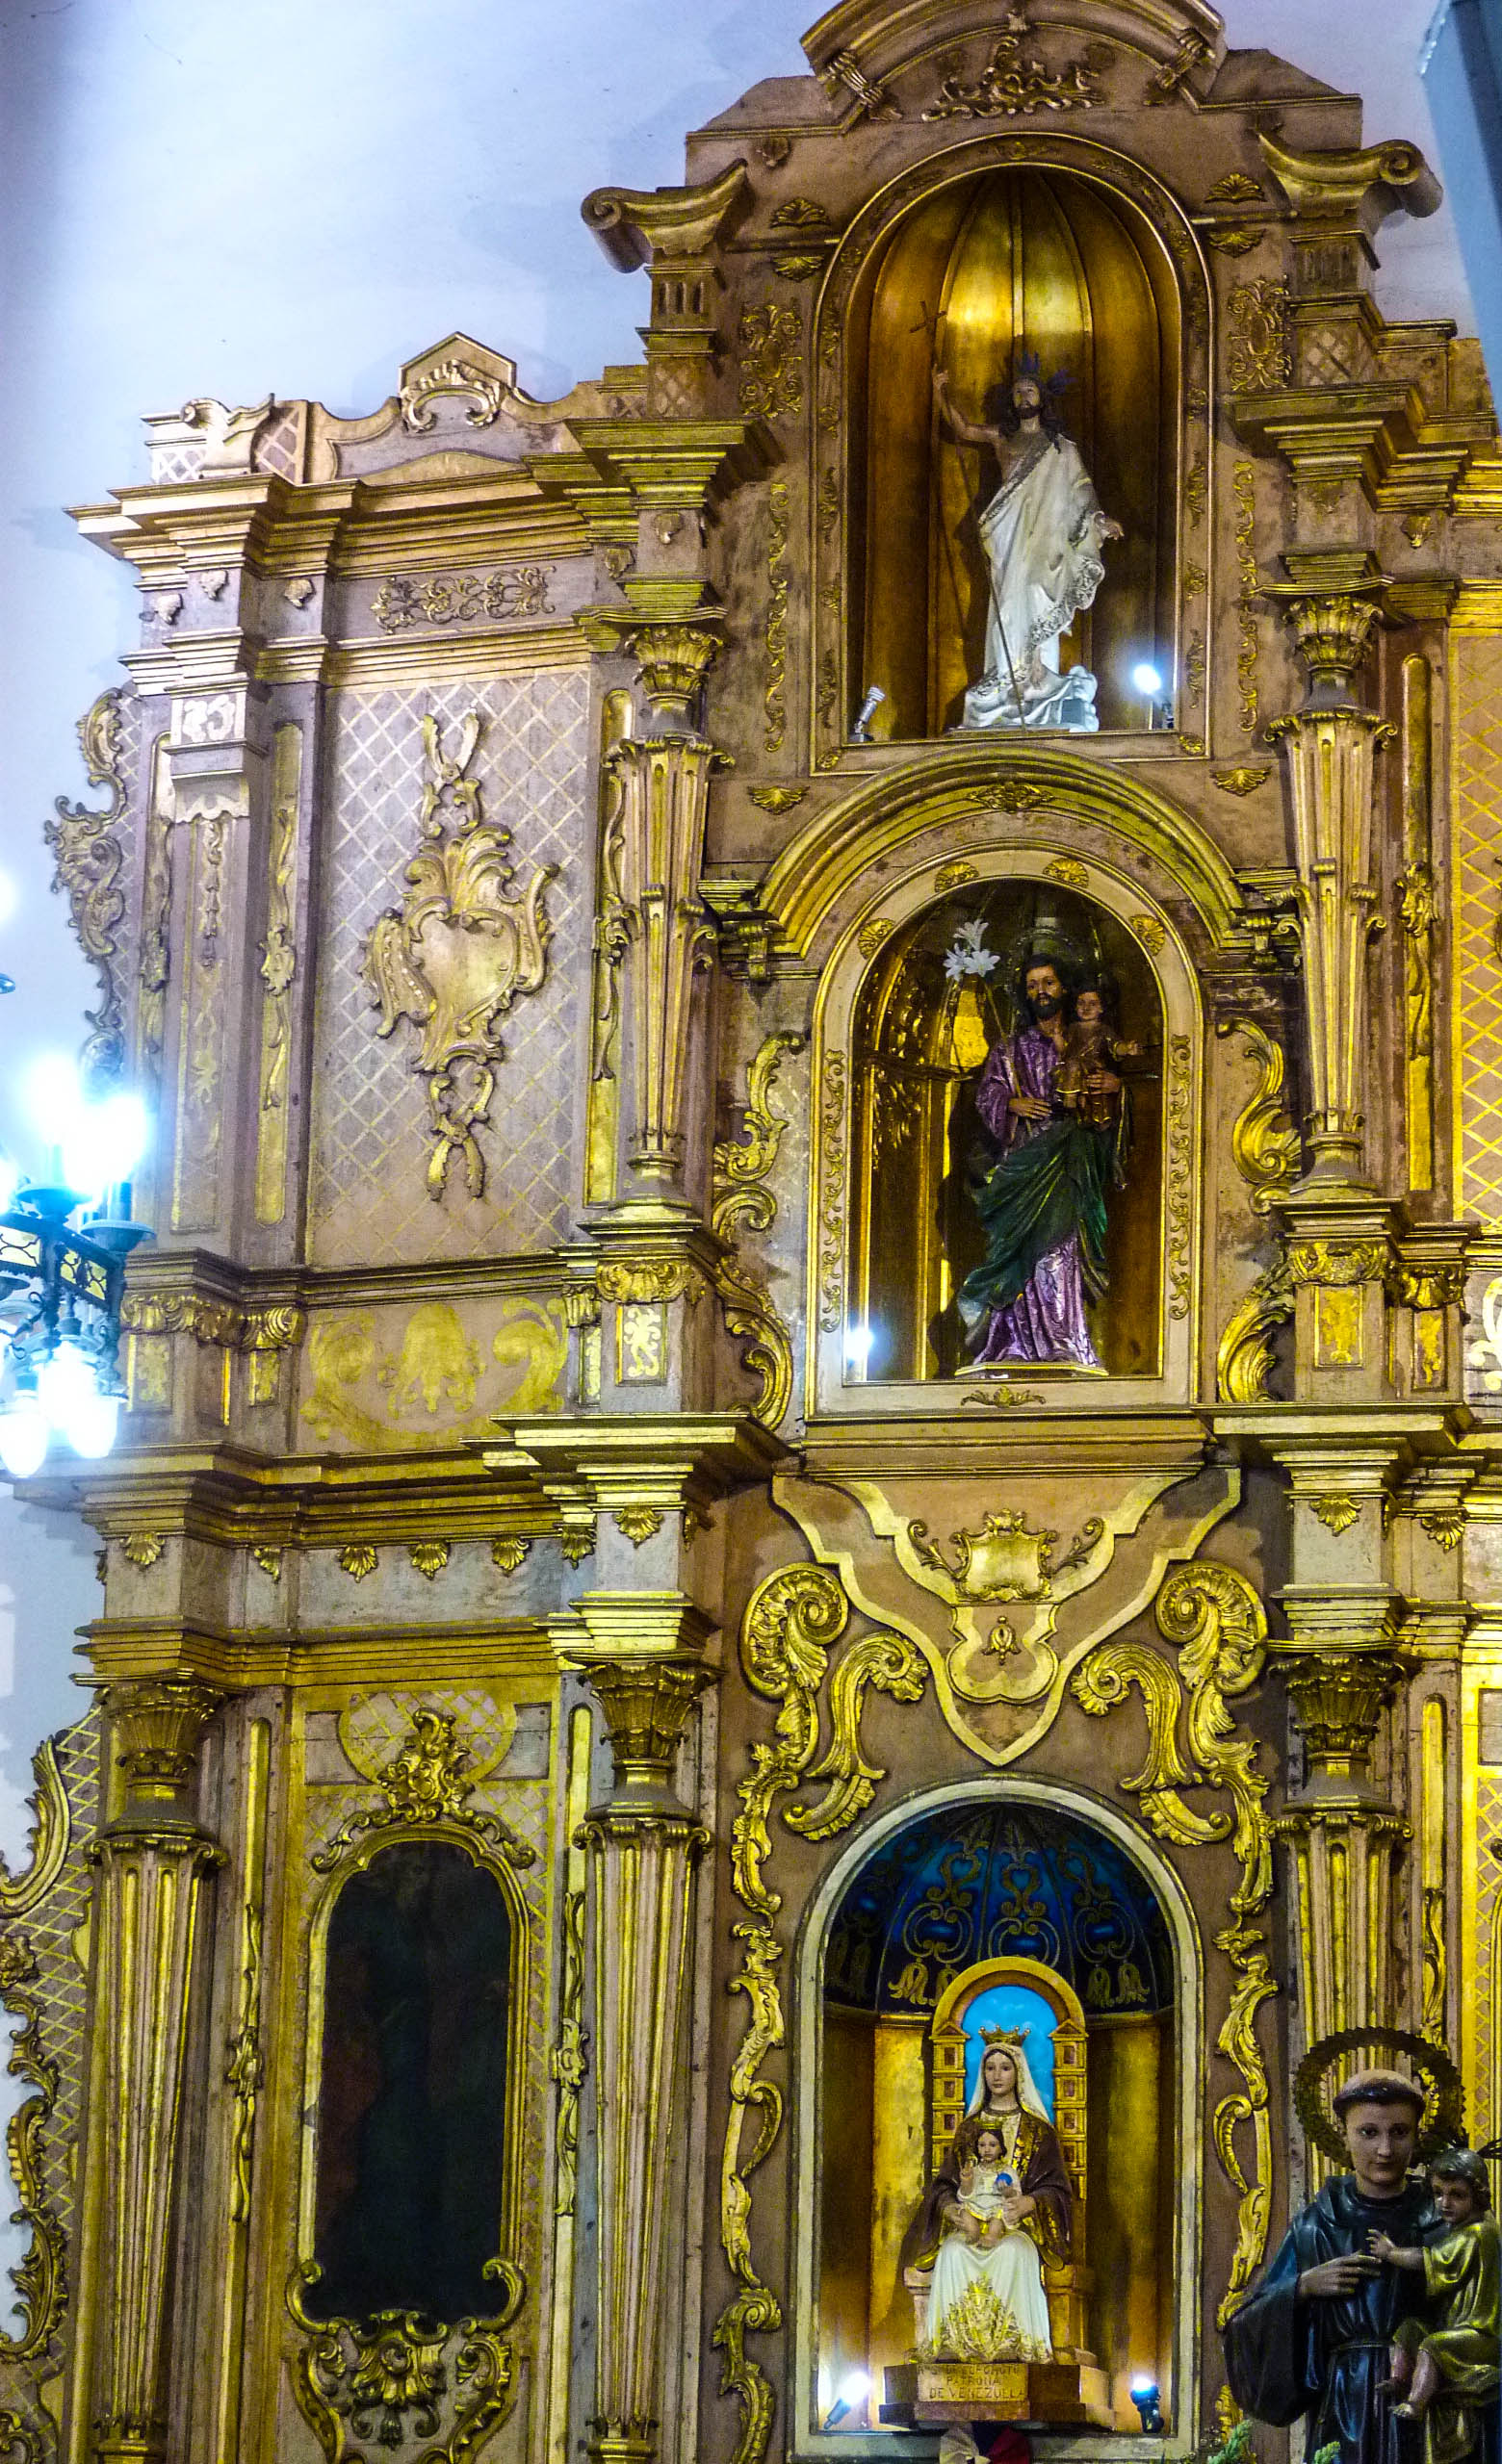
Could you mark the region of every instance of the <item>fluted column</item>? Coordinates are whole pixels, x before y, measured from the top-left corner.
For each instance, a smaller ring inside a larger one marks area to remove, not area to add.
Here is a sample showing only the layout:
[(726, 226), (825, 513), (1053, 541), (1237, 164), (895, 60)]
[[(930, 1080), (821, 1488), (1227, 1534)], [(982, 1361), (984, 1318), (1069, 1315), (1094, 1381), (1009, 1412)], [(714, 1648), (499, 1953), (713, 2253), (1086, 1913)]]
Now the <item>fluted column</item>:
[[(710, 781), (722, 757), (703, 737), (687, 732), (624, 740), (607, 757), (619, 788), (612, 853), (620, 901), (612, 915), (623, 950), (633, 1058), (634, 1116), (628, 1146), (629, 1168), (648, 1185), (678, 1182), (684, 1163), (684, 1108), (694, 972), (709, 963), (715, 931), (700, 886)], [(705, 637), (688, 633), (689, 664), (675, 663), (664, 650), (656, 680), (665, 690), (668, 680), (691, 693), (704, 667)]]
[(144, 1681), (113, 1688), (105, 1703), (127, 1788), (126, 1810), (105, 1830), (95, 1853), (102, 1871), (97, 2015), (106, 2042), (104, 2093), (90, 2131), (87, 2162), (103, 2173), (102, 2229), (93, 2280), (99, 2321), (93, 2392), (93, 2454), (104, 2464), (167, 2457), (169, 2273), (185, 2059), (206, 1878), (223, 1854), (194, 1821), (191, 1800), (199, 1734), (218, 1698), (193, 1681)]
[[(1271, 1647), (1270, 1657), (1282, 1670), (1304, 1750), (1304, 1781), (1274, 1826), (1287, 1850), (1300, 1974), (1300, 2012), (1306, 2047), (1339, 2030), (1398, 2023), (1392, 1941), (1394, 1866), (1410, 1829), (1374, 1779), (1375, 1748), (1385, 1709), (1408, 1674), (1396, 1643), (1396, 1603), (1385, 1585), (1363, 1590), (1288, 1589), (1282, 1597), (1291, 1637)], [(1311, 2145), (1308, 2158), (1320, 2178), (1320, 2161)]]
[(1283, 560), (1290, 578), (1268, 593), (1284, 604), (1308, 684), (1304, 707), (1268, 730), (1284, 747), (1292, 807), (1307, 1010), (1310, 1105), (1306, 1123), (1311, 1177), (1340, 1181), (1360, 1179), (1363, 1161), (1367, 1044), (1366, 955), (1372, 934), (1381, 924), (1372, 868), (1373, 773), (1376, 754), (1394, 730), (1356, 701), (1351, 682), (1366, 654), (1384, 578), (1366, 552), (1291, 552)]
[(712, 1674), (697, 1658), (682, 1656), (587, 1661), (583, 1670), (603, 1707), (610, 1737), (616, 1784), (608, 1802), (588, 1812), (579, 1835), (588, 1851), (595, 1995), (598, 2297), (595, 2408), (587, 2446), (600, 2464), (647, 2464), (658, 2453), (663, 2374), (662, 2327), (669, 2296), (669, 2263), (681, 2196), (679, 2156), (687, 2110), (686, 2029), (695, 1872), (710, 1835), (671, 1790), (671, 1773), (690, 1711)]

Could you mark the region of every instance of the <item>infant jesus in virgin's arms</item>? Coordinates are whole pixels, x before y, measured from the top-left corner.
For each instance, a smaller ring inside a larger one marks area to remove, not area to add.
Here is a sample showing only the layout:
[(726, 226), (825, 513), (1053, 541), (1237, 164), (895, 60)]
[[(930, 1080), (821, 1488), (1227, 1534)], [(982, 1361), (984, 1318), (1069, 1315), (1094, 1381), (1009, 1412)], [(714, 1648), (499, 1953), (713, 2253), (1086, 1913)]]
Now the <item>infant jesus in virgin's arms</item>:
[(949, 2211), (966, 2238), (985, 2248), (997, 2246), (1007, 2231), (1016, 2229), (1015, 2202), (1019, 2194), (1018, 2176), (1004, 2165), (1004, 2148), (1000, 2133), (984, 2128), (977, 2137), (975, 2158), (961, 2168), (960, 2195)]

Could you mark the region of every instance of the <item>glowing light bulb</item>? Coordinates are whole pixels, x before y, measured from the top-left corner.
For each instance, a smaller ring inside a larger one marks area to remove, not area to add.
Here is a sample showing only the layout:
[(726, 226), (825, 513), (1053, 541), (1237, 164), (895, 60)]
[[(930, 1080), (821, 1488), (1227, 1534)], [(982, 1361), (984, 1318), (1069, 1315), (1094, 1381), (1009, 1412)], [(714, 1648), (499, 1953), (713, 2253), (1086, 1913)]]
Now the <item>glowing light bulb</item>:
[(858, 2369), (849, 2373), (841, 2380), (838, 2392), (839, 2400), (848, 2407), (852, 2407), (864, 2400), (869, 2391), (871, 2382), (868, 2372)]
[(20, 1395), (0, 1412), (0, 1459), (12, 1479), (21, 1480), (33, 1477), (46, 1457), (49, 1432), (48, 1419), (35, 1394)]
[(1163, 690), (1163, 680), (1157, 668), (1149, 662), (1136, 663), (1131, 672), (1131, 681), (1134, 689), (1143, 696), (1152, 699), (1159, 697)]
[(864, 1325), (854, 1325), (847, 1330), (845, 1341), (845, 1355), (848, 1365), (860, 1374), (864, 1376), (868, 1369), (872, 1348), (873, 1337), (871, 1327)]
[(74, 1452), (86, 1459), (96, 1460), (109, 1453), (117, 1438), (120, 1410), (120, 1397), (101, 1393), (95, 1388), (86, 1397), (81, 1397), (71, 1404), (62, 1424), (62, 1434)]
[(91, 1364), (77, 1346), (64, 1341), (42, 1365), (37, 1374), (37, 1395), (39, 1405), (53, 1426), (64, 1432), (73, 1413), (85, 1408), (98, 1393)]

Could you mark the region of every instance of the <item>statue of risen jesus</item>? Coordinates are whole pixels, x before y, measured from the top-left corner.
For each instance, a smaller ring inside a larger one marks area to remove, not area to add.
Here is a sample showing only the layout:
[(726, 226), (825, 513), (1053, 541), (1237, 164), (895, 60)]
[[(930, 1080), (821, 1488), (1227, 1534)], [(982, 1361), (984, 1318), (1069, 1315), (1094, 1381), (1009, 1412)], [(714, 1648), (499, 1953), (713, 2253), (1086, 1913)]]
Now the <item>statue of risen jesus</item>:
[(1104, 574), (1101, 552), (1105, 540), (1123, 537), (1122, 526), (1102, 511), (1077, 449), (1051, 420), (1032, 354), (1023, 354), (1010, 393), (1010, 414), (995, 426), (968, 421), (952, 407), (945, 372), (935, 369), (933, 384), (940, 419), (960, 443), (992, 448), (1000, 470), (999, 484), (980, 517), (979, 529), (988, 566), (990, 596), (982, 676), (966, 692), (962, 728), (1023, 727), (1095, 731), (1096, 678), (1081, 665), (1059, 673), (1059, 640), (1078, 611), (1092, 605)]

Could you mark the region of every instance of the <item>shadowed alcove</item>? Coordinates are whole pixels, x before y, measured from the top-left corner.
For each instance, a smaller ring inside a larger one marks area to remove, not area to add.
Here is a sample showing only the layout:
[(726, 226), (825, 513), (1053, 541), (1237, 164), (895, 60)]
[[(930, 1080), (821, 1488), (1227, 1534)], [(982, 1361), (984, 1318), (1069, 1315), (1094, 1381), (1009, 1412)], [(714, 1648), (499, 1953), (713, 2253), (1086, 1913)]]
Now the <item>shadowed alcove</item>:
[(1134, 663), (1153, 659), (1166, 680), (1176, 675), (1176, 543), (1179, 494), (1181, 323), (1178, 285), (1165, 246), (1138, 206), (1096, 181), (1057, 169), (996, 169), (948, 183), (909, 211), (875, 253), (851, 305), (850, 496), (858, 680), (887, 693), (893, 736), (937, 736), (959, 720), (965, 686), (981, 673), (990, 588), (977, 523), (998, 476), (992, 449), (958, 444), (942, 430), (931, 390), (936, 366), (947, 374), (951, 401), (968, 420), (994, 423), (1008, 398), (1015, 351), (1036, 353), (1044, 379), (1064, 378), (1054, 394), (1060, 424), (1078, 448), (1101, 503), (1125, 533), (1105, 549), (1105, 581), (1060, 645), (1063, 669), (1082, 662), (1097, 674), (1101, 729), (1144, 728), (1147, 706), (1129, 680)]

